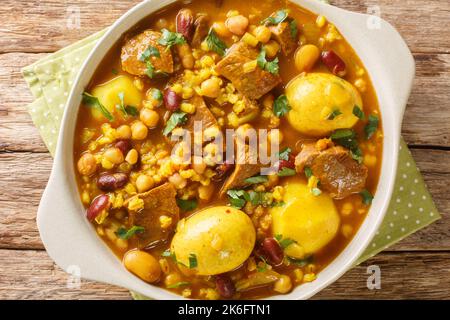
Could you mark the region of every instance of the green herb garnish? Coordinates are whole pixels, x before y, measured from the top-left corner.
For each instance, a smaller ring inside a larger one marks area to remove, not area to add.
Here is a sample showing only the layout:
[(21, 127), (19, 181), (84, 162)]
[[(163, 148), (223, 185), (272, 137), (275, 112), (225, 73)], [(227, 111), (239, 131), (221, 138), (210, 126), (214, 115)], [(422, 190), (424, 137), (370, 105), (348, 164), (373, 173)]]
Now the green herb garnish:
[(152, 98), (158, 101), (162, 101), (163, 100), (163, 96), (162, 92), (158, 89), (154, 88), (153, 90), (152, 88)]
[(377, 130), (379, 122), (379, 119), (377, 115), (370, 114), (368, 118), (368, 122), (364, 129), (365, 135), (367, 140), (370, 139)]
[(333, 120), (338, 116), (342, 114), (342, 112), (338, 109), (333, 110), (329, 115), (328, 115), (326, 119), (329, 120)]
[(177, 111), (173, 113), (172, 114), (167, 122), (165, 129), (163, 130), (163, 134), (166, 136), (170, 133), (179, 125), (183, 125), (187, 120), (187, 114), (181, 111)]
[(311, 255), (303, 259), (296, 259), (291, 257), (287, 257), (288, 261), (298, 266), (299, 267), (303, 267), (313, 262), (313, 256)]
[(117, 69), (113, 68), (112, 67), (111, 73), (114, 75), (118, 75), (119, 73), (119, 71)]
[(125, 105), (124, 100), (124, 93), (122, 92), (121, 91), (118, 95), (120, 102), (120, 104), (116, 105), (116, 108), (122, 112), (124, 116), (129, 116), (129, 115), (133, 116), (137, 116), (138, 114), (139, 113), (137, 108), (133, 106)]
[(305, 166), (304, 171), (306, 178), (308, 178), (308, 179), (313, 176), (313, 173), (311, 168), (310, 167), (306, 167)]
[(258, 263), (256, 268), (258, 272), (263, 272), (267, 271), (268, 267), (268, 264), (266, 260), (263, 256), (258, 255), (258, 258), (263, 262), (263, 266), (261, 268), (259, 265), (259, 263)]
[(361, 108), (359, 106), (355, 105), (353, 109), (353, 115), (354, 115), (360, 119), (363, 120), (365, 119), (365, 115)]
[(190, 285), (190, 282), (180, 281), (182, 282), (178, 282), (174, 284), (168, 286), (165, 288), (171, 289), (178, 288), (183, 286), (187, 286)]
[(270, 25), (276, 25), (284, 21), (288, 16), (288, 12), (286, 9), (282, 9), (274, 13), (274, 14), (267, 18), (261, 21), (261, 24)]
[(294, 40), (297, 39), (298, 31), (297, 22), (295, 20), (291, 20), (289, 23), (289, 25), (291, 36)]
[(260, 176), (256, 176), (245, 179), (244, 182), (247, 184), (255, 184), (264, 183), (268, 181), (268, 177), (267, 176), (263, 176), (259, 175)]
[(280, 177), (292, 176), (296, 174), (296, 171), (294, 169), (286, 167), (284, 167), (276, 174)]
[(281, 95), (274, 101), (273, 110), (274, 114), (278, 117), (282, 117), (283, 116), (289, 112), (291, 108), (285, 95)]
[(170, 31), (166, 29), (162, 29), (162, 35), (158, 42), (161, 45), (167, 46), (167, 50), (171, 48), (174, 45), (181, 44), (185, 44), (186, 40), (185, 39), (181, 33), (173, 32)]
[(234, 207), (240, 209), (244, 206), (246, 202), (245, 197), (246, 192), (243, 190), (229, 190), (228, 189), (227, 194), (229, 197), (229, 201), (232, 207)]
[(100, 102), (98, 98), (86, 92), (85, 91), (82, 95), (82, 102), (87, 105), (96, 109), (100, 111), (103, 115), (106, 118), (110, 121), (111, 121), (115, 120), (113, 116), (106, 107), (102, 104)]
[(159, 49), (150, 45), (141, 55), (139, 58), (140, 61), (145, 62), (152, 56), (160, 58), (160, 54)]
[(275, 75), (279, 73), (279, 64), (278, 66), (279, 61), (277, 57), (272, 61), (267, 61), (266, 56), (266, 52), (264, 48), (263, 47), (257, 57), (257, 65), (262, 69), (271, 73)]
[(217, 53), (222, 56), (224, 55), (227, 48), (226, 44), (219, 38), (213, 28), (212, 27), (209, 31), (207, 36), (205, 40), (207, 45), (209, 49)]
[(355, 131), (351, 129), (338, 129), (333, 132), (330, 137), (333, 141), (342, 146), (350, 150), (352, 158), (360, 163), (362, 162), (362, 152), (358, 145), (357, 138)]
[(185, 200), (178, 198), (177, 197), (176, 201), (179, 208), (183, 211), (191, 211), (197, 208), (198, 203), (196, 199), (189, 200)]
[(281, 160), (289, 161), (290, 152), (291, 154), (292, 150), (288, 147), (287, 147), (284, 149), (280, 152), (279, 151), (278, 158)]
[(128, 230), (122, 227), (118, 229), (116, 233), (119, 238), (126, 240), (130, 239), (133, 236), (139, 233), (141, 233), (145, 231), (145, 230), (143, 227), (139, 226), (133, 226), (129, 229)]
[(311, 189), (311, 193), (315, 196), (319, 196), (322, 192), (319, 188), (315, 187)]
[(298, 242), (290, 238), (283, 238), (282, 235), (277, 235), (276, 239), (283, 250), (284, 249), (285, 249), (292, 244), (296, 243)]
[(373, 196), (367, 189), (364, 189), (360, 194), (362, 198), (363, 202), (365, 205), (369, 205), (371, 204), (374, 197)]
[(198, 263), (197, 258), (195, 254), (191, 253), (189, 256), (189, 268), (192, 269), (197, 267), (198, 265)]

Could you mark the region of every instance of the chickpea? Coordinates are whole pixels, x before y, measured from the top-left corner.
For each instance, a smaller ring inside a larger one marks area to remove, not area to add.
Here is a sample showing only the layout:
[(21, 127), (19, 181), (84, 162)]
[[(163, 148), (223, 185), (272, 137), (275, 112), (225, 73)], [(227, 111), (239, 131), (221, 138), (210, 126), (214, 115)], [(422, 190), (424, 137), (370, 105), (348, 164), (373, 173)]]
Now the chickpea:
[(213, 98), (217, 98), (220, 94), (220, 79), (216, 78), (211, 78), (202, 82), (201, 87), (201, 91), (202, 95), (208, 97)]
[(181, 281), (181, 277), (180, 274), (176, 273), (170, 273), (165, 277), (164, 282), (165, 286), (168, 287), (173, 285)]
[(248, 18), (245, 17), (241, 15), (238, 15), (230, 17), (226, 20), (225, 24), (228, 30), (232, 33), (239, 36), (242, 36), (245, 32), (248, 26), (249, 22)]
[(168, 178), (168, 181), (174, 185), (177, 189), (183, 189), (187, 184), (187, 180), (180, 175), (179, 173), (176, 173), (174, 174)]
[(113, 147), (111, 147), (106, 150), (103, 155), (104, 158), (113, 164), (121, 164), (124, 160), (124, 156), (119, 148)]
[(143, 280), (147, 282), (152, 283), (158, 281), (160, 277), (161, 273), (161, 269), (158, 261), (150, 254), (144, 251), (138, 250), (132, 250), (127, 252), (124, 256), (123, 261), (125, 267), (131, 272)]
[(116, 136), (118, 139), (122, 139), (127, 140), (131, 138), (131, 130), (130, 126), (126, 125), (120, 125), (116, 130)]
[(96, 172), (97, 168), (97, 163), (95, 157), (90, 153), (84, 153), (80, 158), (77, 164), (77, 167), (80, 174), (87, 176), (91, 175)]
[(314, 45), (310, 44), (308, 44), (301, 47), (296, 51), (295, 56), (295, 65), (299, 72), (307, 72), (311, 70), (314, 66), (318, 59), (320, 54), (320, 50)]
[(159, 114), (155, 111), (147, 108), (143, 108), (140, 113), (140, 119), (147, 127), (152, 128), (156, 127), (158, 123), (159, 119)]
[(203, 174), (206, 169), (207, 165), (206, 164), (201, 157), (196, 157), (193, 159), (192, 168), (195, 172), (199, 174)]
[(266, 43), (270, 40), (271, 36), (271, 32), (269, 28), (265, 26), (259, 26), (255, 28), (252, 33), (257, 39), (259, 41), (262, 43)]
[(145, 192), (149, 190), (153, 187), (154, 183), (154, 182), (153, 178), (147, 175), (143, 174), (141, 175), (139, 175), (136, 181), (136, 186), (138, 190), (140, 193)]
[(156, 23), (156, 28), (160, 30), (163, 29), (168, 29), (169, 27), (169, 23), (166, 19), (162, 18), (160, 18)]
[(274, 58), (278, 53), (280, 49), (280, 46), (277, 41), (271, 40), (266, 44), (265, 43), (264, 48), (266, 52), (267, 57), (270, 58)]
[(148, 133), (148, 129), (144, 124), (144, 123), (140, 121), (136, 121), (131, 125), (132, 139), (137, 140), (143, 140), (147, 137)]
[(212, 26), (213, 29), (219, 37), (229, 37), (232, 35), (231, 33), (226, 26), (224, 22), (215, 22)]
[(274, 289), (276, 292), (283, 293), (283, 294), (289, 292), (292, 288), (292, 283), (290, 277), (286, 275), (281, 275), (279, 279), (275, 282), (274, 287)]
[(131, 149), (127, 154), (125, 159), (128, 164), (133, 165), (137, 163), (138, 159), (138, 153), (136, 149)]

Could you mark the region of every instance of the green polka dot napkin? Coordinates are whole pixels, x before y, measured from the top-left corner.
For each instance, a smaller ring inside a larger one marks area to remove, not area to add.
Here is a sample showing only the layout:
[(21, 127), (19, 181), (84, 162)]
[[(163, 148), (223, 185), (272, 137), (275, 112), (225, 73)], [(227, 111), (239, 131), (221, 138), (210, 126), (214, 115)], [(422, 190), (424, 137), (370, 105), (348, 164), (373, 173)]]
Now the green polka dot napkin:
[[(70, 89), (83, 63), (93, 48), (98, 39), (104, 34), (105, 29), (44, 58), (29, 66), (22, 69), (23, 75), (35, 99), (27, 108), (35, 125), (38, 129), (44, 142), (52, 155), (54, 154), (61, 120)], [(440, 216), (425, 185), (421, 175), (403, 139), (400, 144), (399, 163), (394, 193), (386, 217), (372, 242), (357, 262), (359, 264), (381, 251), (396, 243), (409, 235), (439, 219)]]

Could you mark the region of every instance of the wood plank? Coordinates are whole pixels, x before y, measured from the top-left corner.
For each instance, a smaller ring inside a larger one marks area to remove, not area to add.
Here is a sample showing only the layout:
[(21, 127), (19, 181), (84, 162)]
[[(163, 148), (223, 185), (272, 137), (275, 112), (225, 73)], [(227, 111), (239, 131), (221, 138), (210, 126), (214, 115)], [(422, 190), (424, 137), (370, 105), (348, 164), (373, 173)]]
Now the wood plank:
[[(51, 167), (52, 160), (49, 154), (22, 152), (20, 153), (0, 153), (0, 185), (5, 187), (0, 188), (0, 248), (27, 249), (43, 249), (35, 223), (36, 211), (44, 188), (45, 188)], [(415, 149), (413, 154), (423, 174), (440, 212), (444, 214), (443, 219), (406, 239), (391, 250), (450, 250), (450, 199), (447, 182), (450, 178), (450, 164), (448, 160), (450, 151)]]
[[(134, 0), (130, 1), (116, 0), (109, 1), (107, 6), (102, 2), (86, 0), (41, 0), (32, 5), (25, 1), (5, 0), (1, 3), (3, 9), (0, 13), (0, 20), (2, 24), (0, 31), (0, 52), (50, 52), (55, 51), (112, 24), (119, 17), (140, 0)], [(389, 0), (381, 0), (374, 2), (362, 2), (358, 0), (333, 0), (332, 3), (342, 8), (361, 13), (373, 13), (374, 8), (381, 13), (381, 17), (392, 23), (404, 37), (413, 51), (418, 52), (450, 52), (450, 38), (442, 35), (442, 27), (448, 23), (448, 17), (450, 13), (450, 5), (449, 1), (428, 0), (425, 7), (422, 0), (395, 1)], [(79, 12), (80, 28), (74, 28), (73, 17), (75, 12)]]
[[(421, 253), (419, 257), (416, 253), (395, 253), (381, 254), (366, 263), (351, 270), (336, 282), (313, 298), (316, 299), (406, 299), (450, 299), (450, 253), (446, 252), (439, 253)], [(81, 281), (81, 288), (71, 288), (66, 285), (70, 280), (69, 276), (52, 262), (45, 251), (22, 250), (0, 250), (0, 299), (130, 299), (128, 291), (122, 288), (90, 281)], [(366, 285), (368, 276), (367, 265), (379, 265), (381, 272), (381, 290), (369, 290)]]
[[(450, 109), (445, 107), (448, 103), (448, 92), (450, 92), (450, 54), (416, 54), (417, 68), (417, 75), (414, 86), (405, 115), (403, 129), (403, 134), (407, 142), (412, 145), (430, 145), (444, 147), (450, 147)], [(28, 103), (32, 101), (32, 97), (20, 73), (21, 68), (41, 58), (43, 54), (8, 53), (10, 54), (0, 54), (0, 82), (4, 88), (0, 92), (0, 150), (47, 152), (45, 147), (25, 108)]]

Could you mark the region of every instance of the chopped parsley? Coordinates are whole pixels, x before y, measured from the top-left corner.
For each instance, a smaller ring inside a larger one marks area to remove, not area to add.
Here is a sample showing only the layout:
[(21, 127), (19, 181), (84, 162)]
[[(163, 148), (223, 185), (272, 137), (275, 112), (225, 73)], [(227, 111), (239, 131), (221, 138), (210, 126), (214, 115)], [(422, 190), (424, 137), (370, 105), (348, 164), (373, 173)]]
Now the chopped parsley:
[(198, 265), (198, 263), (197, 258), (195, 254), (191, 253), (189, 256), (189, 268), (192, 269), (197, 267)]
[(272, 61), (267, 61), (266, 56), (266, 52), (264, 48), (263, 47), (257, 57), (257, 65), (262, 69), (269, 72), (270, 73), (275, 75), (279, 73), (279, 64), (278, 66), (279, 61), (277, 57)]
[(291, 37), (295, 40), (297, 39), (298, 31), (297, 22), (295, 20), (291, 20), (289, 23), (290, 33), (291, 33)]
[(288, 16), (288, 11), (285, 9), (283, 9), (276, 12), (267, 18), (261, 21), (261, 24), (268, 25), (276, 25), (284, 21)]
[(330, 137), (333, 141), (342, 146), (350, 150), (351, 155), (353, 159), (361, 163), (363, 159), (361, 150), (358, 145), (356, 133), (353, 129), (337, 129), (332, 133)]
[(139, 113), (137, 108), (133, 106), (125, 105), (124, 100), (124, 93), (122, 92), (121, 91), (118, 95), (120, 102), (120, 104), (116, 105), (116, 108), (122, 112), (124, 116), (137, 116), (138, 114)]
[(291, 108), (285, 95), (281, 95), (274, 101), (273, 110), (274, 114), (278, 117), (282, 117), (283, 116), (289, 112)]
[(297, 265), (299, 267), (303, 267), (313, 262), (313, 256), (311, 255), (303, 259), (296, 259), (291, 257), (287, 257), (288, 261), (292, 263), (293, 264)]
[(328, 115), (326, 119), (329, 120), (333, 120), (338, 116), (342, 114), (342, 112), (338, 109), (333, 110), (329, 115)]
[(280, 234), (276, 234), (274, 238), (278, 241), (279, 244), (282, 249), (285, 249), (292, 244), (297, 243), (296, 241), (290, 238), (282, 238), (284, 237)]
[(133, 226), (129, 229), (128, 230), (122, 227), (118, 229), (116, 233), (119, 238), (126, 240), (130, 239), (133, 236), (139, 233), (141, 233), (145, 231), (145, 230), (143, 227), (139, 226)]
[(183, 281), (170, 285), (168, 285), (167, 288), (170, 289), (178, 288), (183, 286), (187, 286), (190, 285), (190, 282)]
[(162, 29), (162, 35), (158, 42), (161, 45), (167, 46), (167, 50), (171, 48), (174, 45), (181, 44), (185, 44), (186, 40), (185, 39), (181, 33), (173, 32), (170, 31), (166, 29)]
[(319, 196), (322, 192), (319, 188), (315, 187), (311, 189), (311, 193), (315, 196)]
[(119, 71), (117, 69), (113, 68), (112, 67), (111, 73), (114, 75), (118, 75), (119, 73)]
[(313, 173), (311, 168), (310, 167), (306, 167), (305, 166), (304, 171), (306, 178), (308, 178), (308, 179), (313, 176)]
[(367, 189), (364, 189), (360, 194), (362, 198), (363, 202), (365, 205), (369, 205), (371, 204), (374, 197), (373, 196)]
[(179, 208), (183, 211), (191, 211), (197, 208), (198, 203), (196, 199), (189, 200), (185, 200), (178, 198), (177, 197), (176, 201)]
[(141, 55), (139, 58), (140, 61), (145, 62), (151, 57), (153, 56), (159, 58), (160, 58), (160, 54), (159, 49), (150, 45)]
[(263, 272), (267, 271), (268, 268), (268, 264), (266, 260), (263, 256), (259, 255), (258, 256), (258, 257), (261, 261), (263, 263), (261, 267), (259, 263), (258, 263), (256, 268), (258, 272)]
[(291, 154), (292, 150), (288, 147), (286, 147), (286, 148), (279, 152), (278, 157), (281, 160), (289, 161), (290, 152)]
[(212, 27), (209, 31), (207, 36), (205, 40), (207, 45), (209, 49), (217, 53), (222, 56), (224, 55), (227, 48), (226, 44), (219, 38), (213, 28)]
[(292, 176), (296, 174), (296, 173), (295, 169), (290, 168), (286, 167), (284, 167), (276, 174), (280, 177)]
[(106, 118), (110, 121), (113, 121), (114, 119), (113, 115), (110, 112), (103, 104), (101, 104), (98, 98), (86, 92), (85, 91), (82, 95), (82, 102), (87, 105), (100, 111), (103, 115)]
[(246, 202), (245, 197), (246, 192), (243, 190), (229, 190), (228, 189), (227, 194), (229, 197), (229, 201), (232, 207), (234, 207), (238, 209), (240, 209), (244, 206)]
[(173, 113), (172, 114), (167, 122), (165, 129), (163, 130), (163, 134), (166, 136), (170, 133), (179, 125), (180, 125), (184, 124), (187, 120), (187, 113), (181, 111), (177, 111)]
[(355, 105), (353, 109), (353, 115), (354, 115), (360, 119), (363, 120), (365, 119), (365, 115), (361, 108), (359, 106)]
[(365, 135), (367, 140), (370, 139), (377, 130), (379, 122), (379, 119), (377, 115), (370, 114), (368, 118), (368, 122), (364, 129)]
[(248, 184), (255, 184), (264, 183), (268, 181), (268, 177), (266, 176), (258, 175), (260, 176), (256, 176), (245, 179), (244, 182)]
[(246, 202), (250, 202), (254, 206), (262, 205), (264, 207), (270, 207), (279, 205), (283, 204), (272, 202), (272, 198), (268, 192), (262, 192), (251, 190), (247, 191), (243, 190), (227, 190), (227, 194), (229, 197), (229, 201), (232, 207), (239, 209), (245, 206)]

